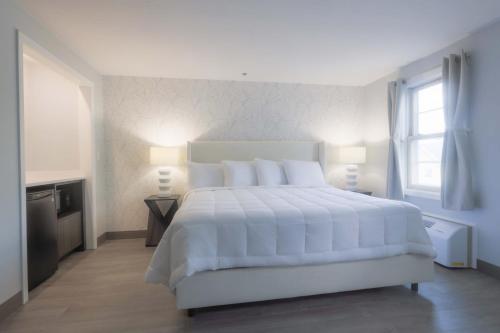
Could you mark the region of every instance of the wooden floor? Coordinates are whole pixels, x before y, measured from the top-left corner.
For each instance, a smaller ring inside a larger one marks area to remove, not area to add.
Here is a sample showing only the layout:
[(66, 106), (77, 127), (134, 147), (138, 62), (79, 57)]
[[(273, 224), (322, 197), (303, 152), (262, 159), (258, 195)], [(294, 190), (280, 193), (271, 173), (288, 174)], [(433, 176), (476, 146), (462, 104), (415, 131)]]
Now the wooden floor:
[(500, 332), (500, 281), (472, 270), (452, 271), (436, 266), (436, 282), (421, 284), (419, 294), (413, 293), (405, 286), (375, 289), (237, 306), (199, 313), (193, 318), (188, 318), (185, 312), (176, 310), (174, 296), (163, 286), (145, 284), (142, 277), (154, 249), (144, 247), (144, 239), (108, 241), (96, 251), (75, 254), (61, 263), (59, 271), (30, 295), (31, 301), (0, 324), (0, 332), (64, 332), (68, 333), (87, 332), (297, 332)]

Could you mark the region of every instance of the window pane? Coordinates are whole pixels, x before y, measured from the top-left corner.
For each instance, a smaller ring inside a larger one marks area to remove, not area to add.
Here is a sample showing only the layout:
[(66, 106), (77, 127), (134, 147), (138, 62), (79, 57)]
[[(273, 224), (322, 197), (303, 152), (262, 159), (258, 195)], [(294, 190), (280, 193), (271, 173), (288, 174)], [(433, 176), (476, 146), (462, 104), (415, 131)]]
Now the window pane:
[(442, 137), (437, 138), (427, 139), (421, 139), (412, 141), (410, 147), (410, 185), (433, 187), (440, 187), (441, 179), (440, 168), (441, 170), (441, 157), (443, 141)]
[(436, 187), (440, 187), (441, 183), (441, 163), (418, 163), (417, 168), (417, 177), (418, 181), (417, 185), (423, 186)]
[(421, 112), (418, 113), (418, 134), (426, 134), (443, 133), (445, 129), (444, 120), (443, 109), (436, 109), (431, 111)]
[(443, 137), (438, 137), (440, 138), (423, 139), (415, 141), (416, 149), (416, 155), (417, 161), (415, 161), (419, 163), (426, 162), (436, 162), (440, 163), (441, 159), (442, 150), (443, 142)]
[(442, 83), (437, 83), (418, 90), (418, 112), (428, 111), (435, 109), (439, 109), (443, 107), (442, 88)]

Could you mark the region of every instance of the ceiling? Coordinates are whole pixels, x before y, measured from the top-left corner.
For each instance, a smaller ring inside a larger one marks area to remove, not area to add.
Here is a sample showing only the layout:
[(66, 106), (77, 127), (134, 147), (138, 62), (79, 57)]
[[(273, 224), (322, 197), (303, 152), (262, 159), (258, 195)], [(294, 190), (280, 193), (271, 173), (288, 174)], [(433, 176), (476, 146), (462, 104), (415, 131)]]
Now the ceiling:
[(265, 0), (17, 0), (23, 8), (102, 74), (110, 75), (258, 81), (353, 85), (365, 85), (395, 70), (400, 66), (427, 55), (463, 37), (500, 16), (500, 0)]

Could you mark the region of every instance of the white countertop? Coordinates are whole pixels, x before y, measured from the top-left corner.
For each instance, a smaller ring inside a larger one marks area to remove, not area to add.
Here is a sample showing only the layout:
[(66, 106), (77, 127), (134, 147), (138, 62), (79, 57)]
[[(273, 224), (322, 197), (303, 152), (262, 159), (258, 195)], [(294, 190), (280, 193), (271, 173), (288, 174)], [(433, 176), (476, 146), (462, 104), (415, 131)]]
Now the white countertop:
[(78, 170), (68, 170), (66, 171), (27, 171), (25, 179), (25, 186), (29, 187), (52, 184), (65, 182), (81, 180), (85, 178), (82, 172)]

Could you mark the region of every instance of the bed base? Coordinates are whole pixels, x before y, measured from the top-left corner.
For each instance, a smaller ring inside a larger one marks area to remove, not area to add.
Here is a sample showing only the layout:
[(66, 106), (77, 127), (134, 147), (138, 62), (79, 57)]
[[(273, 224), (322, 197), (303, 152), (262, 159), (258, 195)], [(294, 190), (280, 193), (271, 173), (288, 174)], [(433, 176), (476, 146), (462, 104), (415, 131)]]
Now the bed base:
[(357, 290), (411, 284), (411, 291), (418, 291), (418, 283), (433, 280), (434, 273), (433, 258), (417, 255), (402, 255), (387, 258), (317, 265), (275, 267), (239, 268), (200, 272), (181, 281), (176, 289), (176, 301), (178, 309), (188, 309), (188, 315), (192, 315), (196, 308), (202, 308), (233, 304), (254, 302)]
[[(233, 305), (222, 305), (220, 306), (216, 306), (200, 308), (191, 308), (186, 310), (188, 317), (193, 317), (196, 313), (201, 312), (213, 310), (226, 308), (231, 306)], [(410, 288), (412, 292), (418, 293), (419, 284), (417, 283), (411, 283), (411, 287)], [(267, 301), (263, 301), (259, 302), (255, 302), (253, 303), (258, 303), (265, 302)], [(304, 296), (307, 297), (314, 297), (314, 295), (312, 296)], [(242, 303), (245, 304), (253, 304), (251, 303)]]
[[(214, 311), (232, 307), (233, 305), (237, 305), (239, 304), (235, 304), (231, 305), (226, 305), (214, 306), (199, 308), (194, 308), (186, 309), (186, 313), (188, 317), (193, 317), (198, 313), (203, 312)], [(412, 292), (417, 293), (418, 293), (418, 283), (411, 283), (411, 287), (410, 288)], [(241, 303), (238, 305), (245, 304), (251, 304), (260, 303), (273, 302), (270, 300), (266, 301), (262, 301), (246, 303)], [(317, 295), (313, 295), (309, 296), (303, 296), (306, 297), (310, 297), (319, 296)], [(298, 299), (296, 298), (287, 298), (290, 299)], [(297, 297), (300, 298), (302, 297)]]

